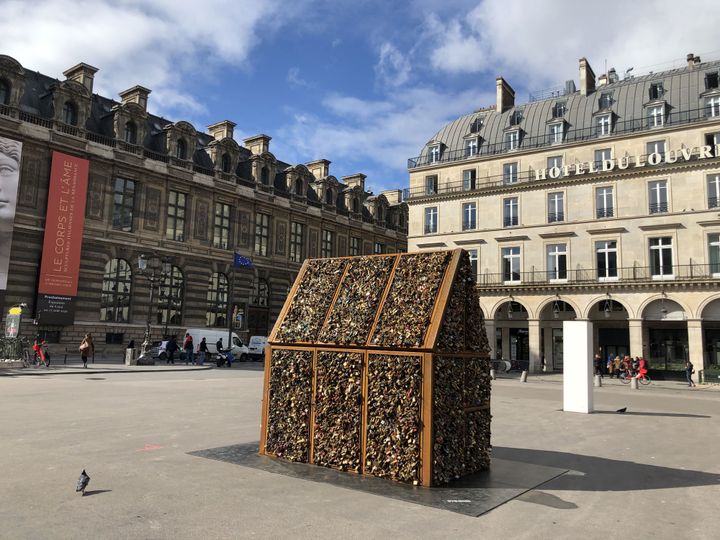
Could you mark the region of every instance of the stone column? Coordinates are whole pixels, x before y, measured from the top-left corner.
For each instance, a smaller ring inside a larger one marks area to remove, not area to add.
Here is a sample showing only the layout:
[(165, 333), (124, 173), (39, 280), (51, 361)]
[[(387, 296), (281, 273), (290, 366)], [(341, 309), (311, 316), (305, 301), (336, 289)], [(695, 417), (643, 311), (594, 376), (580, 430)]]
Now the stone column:
[(589, 413), (593, 411), (593, 392), (592, 387), (593, 361), (593, 324), (587, 320), (563, 321), (563, 335), (565, 355), (563, 373), (563, 410), (569, 412)]
[(545, 367), (546, 372), (554, 372), (553, 342), (552, 337), (553, 328), (550, 326), (543, 329), (544, 335), (544, 345)]
[(495, 332), (495, 321), (486, 319), (484, 322), (485, 324), (485, 329), (490, 349), (490, 356), (491, 360), (496, 360), (496, 341), (497, 343)]
[(702, 327), (702, 319), (687, 319), (688, 345), (688, 356), (693, 365), (696, 372), (696, 375), (694, 379), (697, 383), (699, 371), (704, 369), (704, 353)]
[(511, 360), (510, 355), (510, 328), (506, 327), (501, 328), (502, 338), (502, 349), (501, 351), (502, 359), (510, 361)]
[(540, 319), (528, 319), (529, 360), (529, 373), (538, 373), (542, 372), (540, 340)]
[(643, 346), (643, 329), (642, 327), (643, 319), (628, 319), (629, 331), (629, 343), (630, 347), (629, 354), (633, 357), (638, 356), (645, 357), (645, 352)]

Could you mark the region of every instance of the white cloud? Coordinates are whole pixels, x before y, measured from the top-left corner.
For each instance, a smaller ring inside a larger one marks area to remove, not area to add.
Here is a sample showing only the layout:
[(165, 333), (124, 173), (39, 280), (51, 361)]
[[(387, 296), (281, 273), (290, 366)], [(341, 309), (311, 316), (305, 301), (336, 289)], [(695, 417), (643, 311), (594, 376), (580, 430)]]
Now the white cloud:
[(577, 78), (577, 59), (584, 56), (588, 58), (597, 74), (603, 71), (605, 60), (622, 74), (627, 67), (635, 66), (637, 71), (666, 69), (672, 65), (654, 66), (662, 61), (682, 65), (686, 52), (711, 52), (717, 50), (716, 29), (720, 13), (720, 3), (689, 0), (681, 4), (668, 0), (654, 1), (650, 9), (646, 3), (621, 0), (607, 0), (600, 5), (568, 0), (557, 0), (551, 3), (514, 0), (487, 0), (456, 17), (442, 19), (447, 10), (438, 9), (426, 17), (425, 31), (433, 68), (445, 73), (478, 73), (522, 77), (515, 85), (556, 84), (570, 78)]
[(393, 87), (401, 86), (407, 82), (410, 76), (411, 66), (409, 60), (392, 44), (388, 42), (383, 42), (380, 47), (378, 64), (377, 62), (375, 69), (377, 80), (383, 85)]
[(300, 69), (297, 67), (291, 67), (288, 71), (287, 77), (286, 78), (291, 88), (295, 88), (304, 87), (308, 88), (314, 86), (306, 80), (300, 76)]
[(182, 116), (203, 111), (203, 106), (183, 88), (183, 82), (198, 77), (211, 78), (219, 63), (243, 67), (247, 65), (251, 51), (258, 41), (259, 25), (279, 25), (287, 9), (279, 10), (281, 2), (277, 0), (258, 2), (247, 0), (207, 0), (201, 4), (192, 0), (80, 0), (71, 2), (60, 0), (10, 0), (3, 3), (3, 16), (0, 20), (0, 33), (3, 37), (3, 53), (14, 57), (28, 68), (61, 78), (63, 71), (81, 60), (100, 69), (95, 79), (95, 91), (107, 96), (117, 96), (118, 92), (140, 83), (152, 90), (149, 106), (152, 111), (167, 114), (177, 111)]
[(342, 163), (344, 167), (356, 167), (357, 170), (341, 170), (331, 165), (331, 173), (339, 177), (356, 172), (368, 173), (367, 186), (377, 192), (386, 189), (403, 187), (407, 184), (406, 159), (417, 155), (430, 137), (448, 122), (494, 99), (494, 94), (483, 94), (474, 90), (448, 94), (427, 88), (407, 88), (382, 100), (365, 100), (352, 96), (330, 95), (323, 102), (331, 116), (321, 117), (300, 112), (296, 114), (292, 123), (277, 131), (274, 140), (276, 154), (295, 162), (302, 162), (323, 158)]

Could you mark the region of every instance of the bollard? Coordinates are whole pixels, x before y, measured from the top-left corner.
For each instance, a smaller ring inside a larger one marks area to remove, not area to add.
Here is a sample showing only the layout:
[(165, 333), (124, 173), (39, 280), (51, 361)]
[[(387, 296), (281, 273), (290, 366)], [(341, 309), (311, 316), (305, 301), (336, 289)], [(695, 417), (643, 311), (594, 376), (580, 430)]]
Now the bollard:
[(522, 383), (526, 383), (528, 374), (527, 370), (523, 370), (521, 374), (520, 380)]
[(705, 377), (704, 370), (699, 370), (698, 373), (698, 383), (700, 384), (704, 384), (705, 382)]
[(602, 387), (602, 380), (600, 375), (595, 375), (594, 378), (594, 387)]
[(490, 372), (490, 376), (491, 380), (496, 380), (496, 376), (495, 369), (491, 369)]
[(638, 382), (636, 377), (634, 375), (631, 379), (630, 384), (631, 389), (636, 390), (638, 389)]

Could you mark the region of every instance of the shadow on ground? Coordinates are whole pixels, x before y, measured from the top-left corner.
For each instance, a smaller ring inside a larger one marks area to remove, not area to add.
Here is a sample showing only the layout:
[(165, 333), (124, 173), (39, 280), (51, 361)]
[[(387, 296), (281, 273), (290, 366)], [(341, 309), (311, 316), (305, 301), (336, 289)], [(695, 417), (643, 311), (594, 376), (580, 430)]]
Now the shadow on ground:
[(502, 447), (494, 446), (493, 451), (493, 459), (497, 458), (512, 461), (555, 468), (570, 469), (568, 472), (543, 484), (543, 489), (552, 490), (593, 491), (626, 491), (714, 485), (720, 485), (720, 474), (658, 466), (648, 464), (561, 452), (542, 450)]

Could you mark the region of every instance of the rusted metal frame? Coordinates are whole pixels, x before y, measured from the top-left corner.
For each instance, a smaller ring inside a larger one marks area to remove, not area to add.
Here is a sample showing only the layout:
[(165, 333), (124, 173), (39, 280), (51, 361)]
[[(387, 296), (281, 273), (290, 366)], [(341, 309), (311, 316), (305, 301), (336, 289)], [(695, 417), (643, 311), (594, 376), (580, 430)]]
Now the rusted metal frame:
[(438, 336), (450, 298), (452, 287), (459, 265), (462, 249), (459, 248), (452, 251), (452, 255), (444, 274), (436, 299), (431, 316), (429, 327), (425, 335), (425, 339), (422, 347), (435, 349)]
[(337, 300), (342, 289), (343, 283), (348, 273), (351, 263), (346, 264), (341, 277), (339, 281), (328, 309), (323, 320), (323, 322), (319, 329), (317, 336), (316, 343), (320, 343), (318, 340), (321, 333), (323, 329), (327, 323), (333, 310), (335, 304)]
[(290, 290), (283, 306), (277, 318), (274, 326), (268, 339), (268, 343), (275, 344), (276, 340), (276, 336), (285, 318), (295, 296), (298, 288), (304, 277), (309, 267), (309, 261), (307, 258), (303, 263), (303, 264)]
[(421, 411), (420, 464), (420, 484), (424, 486), (432, 486), (433, 440), (433, 355), (425, 352), (422, 356), (422, 384), (421, 399), (422, 407)]
[[(262, 406), (262, 411), (260, 452), (258, 453), (271, 457), (275, 457), (277, 455), (267, 452), (267, 439), (269, 408), (269, 395), (270, 365), (273, 351), (278, 350), (285, 350), (308, 351), (308, 347), (299, 347), (292, 345), (270, 345), (266, 347), (264, 395), (264, 402)], [(311, 411), (309, 411), (308, 422), (310, 422), (312, 410), (312, 401), (311, 404)], [(313, 352), (311, 348), (309, 352)]]
[(367, 346), (371, 346), (372, 339), (376, 330), (380, 316), (384, 309), (384, 306), (390, 290), (394, 281), (395, 273), (401, 257), (406, 256), (406, 254), (397, 254), (386, 285), (377, 308), (374, 320), (371, 326), (365, 345)]
[[(313, 394), (312, 429), (312, 437), (311, 441), (312, 457), (309, 463), (314, 464), (314, 432), (316, 424), (315, 418), (316, 414), (315, 406), (317, 391), (317, 356), (323, 352), (329, 352), (358, 354), (362, 355), (361, 366), (361, 410), (362, 418), (365, 418), (364, 405), (364, 401), (363, 397), (365, 393), (364, 385), (366, 377), (366, 373), (363, 367), (366, 356), (363, 351), (354, 350), (350, 351), (337, 347), (317, 347), (314, 351), (314, 377)], [(343, 470), (338, 467), (328, 466), (322, 465), (322, 466), (346, 473), (357, 474), (362, 474), (364, 454), (363, 449), (363, 429), (364, 423), (361, 418), (360, 431), (361, 444), (360, 457), (360, 471)]]
[(312, 362), (311, 385), (311, 397), (309, 415), (308, 419), (309, 423), (309, 434), (308, 463), (313, 464), (314, 462), (314, 443), (315, 421), (315, 405), (317, 386), (317, 349), (312, 349)]
[(266, 448), (267, 442), (268, 419), (269, 409), (269, 387), (272, 355), (273, 346), (267, 346), (265, 350), (264, 380), (263, 387), (263, 395), (261, 405), (262, 414), (259, 453), (263, 455), (267, 454)]
[(367, 474), (366, 467), (367, 433), (368, 419), (368, 384), (369, 362), (369, 351), (365, 350), (363, 353), (362, 380), (362, 403), (361, 436), (361, 459), (360, 474)]

